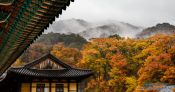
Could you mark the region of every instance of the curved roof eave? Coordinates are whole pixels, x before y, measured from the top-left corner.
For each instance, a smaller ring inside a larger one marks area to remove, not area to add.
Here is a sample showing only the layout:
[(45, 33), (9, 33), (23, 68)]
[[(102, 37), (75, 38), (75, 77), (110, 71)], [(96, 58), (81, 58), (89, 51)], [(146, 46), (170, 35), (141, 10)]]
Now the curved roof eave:
[[(1, 23), (0, 29), (2, 29), (2, 31), (0, 33), (0, 75), (5, 72), (18, 57), (30, 46), (30, 44), (34, 42), (34, 40), (36, 40), (38, 36), (40, 36), (47, 27), (55, 21), (55, 17), (58, 17), (61, 13), (62, 15), (62, 10), (65, 10), (68, 5), (69, 7), (70, 2), (75, 0), (14, 0), (13, 4), (13, 8), (11, 7), (9, 7), (10, 13), (11, 14), (5, 24), (3, 24)], [(52, 15), (46, 13), (50, 11), (54, 11)], [(56, 6), (60, 6), (60, 8), (58, 9), (53, 8)], [(39, 11), (42, 10), (47, 11), (43, 13)], [(50, 4), (45, 4), (45, 2), (49, 3)], [(45, 9), (43, 8), (41, 7), (45, 7)], [(35, 18), (37, 17), (38, 19)], [(37, 29), (36, 27), (37, 25)]]

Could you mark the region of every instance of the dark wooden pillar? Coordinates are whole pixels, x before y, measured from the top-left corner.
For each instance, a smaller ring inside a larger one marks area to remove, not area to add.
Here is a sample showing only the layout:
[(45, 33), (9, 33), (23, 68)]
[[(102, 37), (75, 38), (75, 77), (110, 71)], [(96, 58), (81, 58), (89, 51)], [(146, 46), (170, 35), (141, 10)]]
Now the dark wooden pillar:
[(32, 82), (30, 82), (30, 92), (32, 92)]
[(22, 84), (23, 83), (17, 83), (17, 92), (21, 92)]
[(53, 91), (52, 90), (51, 80), (49, 80), (49, 92)]
[(70, 81), (68, 81), (68, 92), (70, 92)]
[(78, 91), (79, 89), (79, 85), (77, 80), (76, 82), (76, 86), (77, 92), (80, 92)]

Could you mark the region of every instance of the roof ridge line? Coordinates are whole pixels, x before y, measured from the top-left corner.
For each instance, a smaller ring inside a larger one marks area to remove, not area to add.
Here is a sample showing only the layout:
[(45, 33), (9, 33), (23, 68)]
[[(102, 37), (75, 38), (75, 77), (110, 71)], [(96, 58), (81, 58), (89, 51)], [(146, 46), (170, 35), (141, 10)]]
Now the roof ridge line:
[(65, 68), (69, 68), (68, 69), (70, 68), (71, 70), (72, 67), (65, 63), (60, 60), (50, 53), (46, 53), (48, 54), (45, 54), (39, 58), (34, 60), (33, 61), (29, 63), (24, 65), (24, 68), (29, 68), (43, 61), (43, 60), (50, 59), (54, 62), (60, 65)]

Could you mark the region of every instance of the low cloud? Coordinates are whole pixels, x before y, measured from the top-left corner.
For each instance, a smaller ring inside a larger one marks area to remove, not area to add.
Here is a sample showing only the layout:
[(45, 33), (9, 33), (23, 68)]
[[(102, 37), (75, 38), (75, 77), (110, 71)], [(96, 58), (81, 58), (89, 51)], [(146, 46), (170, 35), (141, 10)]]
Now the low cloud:
[(167, 22), (172, 23), (170, 24), (175, 24), (175, 9), (174, 11), (175, 0), (75, 0), (75, 2), (71, 3), (70, 7), (68, 7), (66, 11), (64, 11), (60, 18), (60, 19), (64, 19), (77, 18), (84, 19), (88, 21), (95, 21), (110, 20), (114, 20), (126, 22), (141, 26), (145, 26), (145, 27), (154, 25), (158, 23)]

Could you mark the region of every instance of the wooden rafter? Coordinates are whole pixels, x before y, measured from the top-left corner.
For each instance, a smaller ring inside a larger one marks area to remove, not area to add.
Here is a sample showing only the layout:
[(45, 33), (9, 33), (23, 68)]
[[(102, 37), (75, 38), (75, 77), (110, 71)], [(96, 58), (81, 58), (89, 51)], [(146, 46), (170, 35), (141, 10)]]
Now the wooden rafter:
[(62, 9), (64, 9), (70, 4), (70, 0), (14, 0), (13, 2), (7, 4), (0, 2), (0, 6), (4, 6), (0, 8), (0, 9), (4, 9), (3, 10), (10, 13), (10, 15), (8, 19), (1, 21), (0, 22), (0, 29), (2, 30), (0, 34), (0, 73), (3, 73), (28, 47), (39, 35), (41, 35), (45, 28), (46, 28), (50, 25), (48, 24), (51, 23), (55, 20), (55, 16), (57, 16), (57, 17), (62, 13)]

